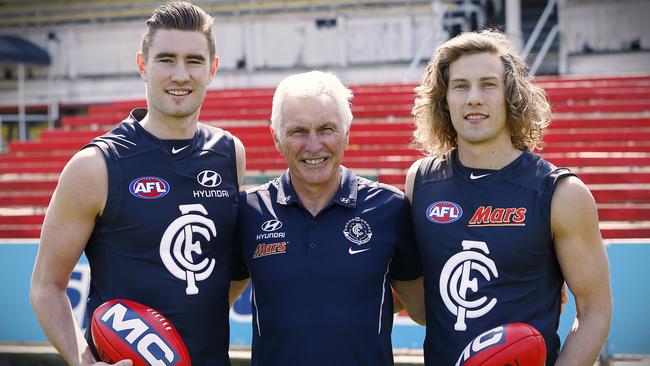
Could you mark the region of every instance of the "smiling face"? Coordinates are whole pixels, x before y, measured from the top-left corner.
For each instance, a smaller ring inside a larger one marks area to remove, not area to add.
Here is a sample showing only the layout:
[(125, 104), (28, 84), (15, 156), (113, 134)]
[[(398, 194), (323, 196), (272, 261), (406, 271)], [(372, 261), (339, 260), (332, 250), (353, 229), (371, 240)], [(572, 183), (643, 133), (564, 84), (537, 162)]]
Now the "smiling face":
[(348, 141), (347, 135), (343, 131), (341, 117), (336, 103), (329, 95), (321, 95), (316, 97), (304, 98), (288, 96), (282, 107), (282, 114), (283, 118), (279, 130), (272, 131), (276, 139), (276, 146), (287, 162), (291, 176), (292, 184), (296, 190), (305, 189), (312, 191), (319, 189), (326, 193), (338, 189), (340, 182), (340, 166)]
[(496, 54), (488, 53), (479, 53), (462, 56), (449, 65), (449, 80), (446, 98), (452, 123), (457, 135), (459, 148), (475, 145), (511, 144), (510, 134), (507, 125), (507, 116), (504, 77), (504, 68), (500, 59)]
[(150, 116), (154, 119), (192, 119), (197, 120), (201, 105), (205, 97), (207, 85), (211, 82), (217, 68), (217, 59), (210, 63), (210, 58), (208, 42), (204, 34), (198, 31), (158, 30), (154, 35), (146, 61), (140, 52), (137, 56), (138, 68), (143, 79), (147, 84), (147, 102)]

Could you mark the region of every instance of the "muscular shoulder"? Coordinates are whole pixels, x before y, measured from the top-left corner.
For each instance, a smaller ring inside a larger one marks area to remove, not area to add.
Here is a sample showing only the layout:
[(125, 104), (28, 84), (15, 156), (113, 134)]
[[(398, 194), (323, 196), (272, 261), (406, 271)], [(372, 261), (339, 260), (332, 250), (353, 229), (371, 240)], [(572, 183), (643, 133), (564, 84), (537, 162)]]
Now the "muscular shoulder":
[(588, 221), (597, 221), (596, 203), (590, 191), (581, 180), (574, 176), (569, 176), (559, 180), (552, 197), (551, 206), (551, 216), (554, 232), (565, 229), (570, 230), (580, 223)]
[(73, 156), (62, 171), (56, 191), (57, 196), (72, 201), (78, 200), (91, 208), (96, 209), (97, 213), (100, 213), (104, 205), (107, 193), (108, 179), (106, 164), (103, 154), (99, 148), (91, 146), (80, 151)]
[(90, 146), (77, 152), (70, 160), (67, 164), (62, 173), (62, 176), (67, 175), (74, 175), (74, 177), (87, 181), (99, 181), (102, 176), (106, 177), (107, 171), (104, 155), (98, 147), (94, 146)]

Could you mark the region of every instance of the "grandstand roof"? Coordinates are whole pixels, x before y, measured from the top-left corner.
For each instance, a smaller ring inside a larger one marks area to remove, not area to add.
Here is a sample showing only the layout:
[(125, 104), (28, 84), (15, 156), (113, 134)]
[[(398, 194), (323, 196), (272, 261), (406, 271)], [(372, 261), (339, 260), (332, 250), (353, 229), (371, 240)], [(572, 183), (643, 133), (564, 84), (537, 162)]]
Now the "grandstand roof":
[(17, 63), (40, 64), (47, 65), (51, 64), (51, 59), (49, 53), (31, 42), (15, 36), (0, 36), (0, 63)]

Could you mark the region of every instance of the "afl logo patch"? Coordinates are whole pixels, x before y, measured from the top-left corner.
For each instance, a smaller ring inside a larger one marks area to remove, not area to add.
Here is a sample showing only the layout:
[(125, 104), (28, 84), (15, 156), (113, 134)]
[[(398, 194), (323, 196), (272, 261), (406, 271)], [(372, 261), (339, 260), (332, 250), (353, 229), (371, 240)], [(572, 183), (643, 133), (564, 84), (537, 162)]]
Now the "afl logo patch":
[(369, 242), (373, 235), (371, 229), (370, 225), (364, 220), (359, 217), (355, 217), (347, 222), (344, 228), (343, 233), (346, 238), (352, 242), (358, 245), (362, 245)]
[(200, 172), (197, 176), (197, 180), (199, 184), (206, 187), (211, 188), (219, 186), (222, 180), (221, 176), (217, 172), (210, 170), (205, 170)]
[(129, 186), (130, 193), (137, 198), (146, 199), (157, 199), (167, 195), (170, 189), (170, 186), (168, 182), (161, 178), (148, 176), (150, 177), (140, 177), (133, 180)]
[(452, 223), (458, 220), (462, 215), (463, 211), (461, 207), (457, 204), (453, 202), (447, 201), (439, 201), (434, 203), (433, 203), (427, 208), (426, 213), (427, 218), (431, 221), (435, 223), (441, 224), (445, 224)]

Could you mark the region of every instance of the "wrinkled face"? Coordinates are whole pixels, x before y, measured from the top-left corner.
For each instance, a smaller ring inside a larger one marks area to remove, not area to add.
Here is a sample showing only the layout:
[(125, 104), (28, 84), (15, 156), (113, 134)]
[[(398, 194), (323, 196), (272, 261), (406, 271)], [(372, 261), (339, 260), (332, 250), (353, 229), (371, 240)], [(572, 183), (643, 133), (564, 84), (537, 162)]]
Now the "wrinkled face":
[(489, 53), (481, 53), (462, 56), (449, 65), (449, 80), (446, 98), (453, 126), (458, 135), (458, 147), (495, 143), (510, 143), (510, 134), (506, 124), (507, 116), (504, 77), (504, 68), (499, 57), (495, 54)]
[(340, 185), (340, 173), (339, 169), (348, 141), (348, 136), (343, 132), (342, 121), (335, 102), (331, 97), (325, 95), (315, 98), (309, 98), (287, 97), (283, 104), (282, 111), (283, 118), (279, 131), (272, 131), (277, 138), (276, 146), (287, 162), (294, 188), (307, 187), (311, 189), (321, 187), (331, 187)]
[(198, 117), (201, 105), (205, 97), (206, 87), (212, 80), (217, 68), (217, 59), (210, 63), (208, 41), (203, 33), (196, 31), (164, 30), (157, 30), (153, 38), (146, 61), (139, 52), (136, 59), (141, 76), (147, 85), (147, 101), (150, 114), (163, 118), (174, 118), (183, 119), (189, 117)]

